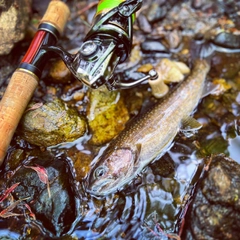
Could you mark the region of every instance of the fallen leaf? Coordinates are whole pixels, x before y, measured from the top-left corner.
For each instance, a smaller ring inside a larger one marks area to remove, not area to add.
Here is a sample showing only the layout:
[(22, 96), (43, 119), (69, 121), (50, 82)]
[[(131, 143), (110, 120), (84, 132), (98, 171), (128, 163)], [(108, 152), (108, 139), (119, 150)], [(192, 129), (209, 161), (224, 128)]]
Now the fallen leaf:
[(10, 188), (6, 189), (6, 190), (0, 198), (0, 203), (5, 200), (8, 196), (20, 183), (20, 182), (13, 184)]
[(32, 212), (31, 207), (27, 204), (25, 204), (25, 206), (29, 211), (30, 212), (29, 215), (31, 217), (35, 220), (36, 220), (35, 214)]
[(34, 105), (29, 108), (25, 110), (25, 113), (29, 111), (37, 109), (41, 107), (42, 105), (43, 107), (43, 103), (41, 102), (37, 103), (33, 104)]
[(3, 214), (0, 213), (0, 217), (5, 218), (11, 217), (14, 216), (21, 216), (24, 214), (20, 214), (11, 212), (7, 212)]
[(20, 202), (29, 198), (30, 197), (26, 197), (28, 198), (20, 199), (14, 202), (6, 208), (1, 211), (0, 213), (0, 217), (5, 218), (7, 218), (13, 216), (19, 216), (23, 214), (20, 214), (11, 212)]
[(51, 195), (49, 183), (47, 171), (44, 167), (41, 166), (36, 164), (35, 168), (34, 166), (25, 166), (27, 165), (23, 166), (26, 168), (30, 168), (37, 172), (39, 178), (42, 183), (47, 184), (47, 187), (49, 198), (51, 198)]

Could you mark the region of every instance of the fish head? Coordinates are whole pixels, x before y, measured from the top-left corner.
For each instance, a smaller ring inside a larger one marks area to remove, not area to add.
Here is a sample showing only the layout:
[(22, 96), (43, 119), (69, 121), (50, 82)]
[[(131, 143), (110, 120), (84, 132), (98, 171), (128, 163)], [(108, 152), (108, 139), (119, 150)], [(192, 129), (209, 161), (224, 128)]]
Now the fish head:
[(122, 148), (117, 148), (105, 154), (104, 153), (95, 166), (91, 169), (89, 173), (87, 182), (88, 186), (87, 188), (89, 193), (99, 196), (104, 196), (115, 192), (122, 188), (125, 184), (129, 182), (135, 171), (137, 163), (138, 165), (139, 153), (139, 149), (132, 150), (134, 149), (126, 147)]

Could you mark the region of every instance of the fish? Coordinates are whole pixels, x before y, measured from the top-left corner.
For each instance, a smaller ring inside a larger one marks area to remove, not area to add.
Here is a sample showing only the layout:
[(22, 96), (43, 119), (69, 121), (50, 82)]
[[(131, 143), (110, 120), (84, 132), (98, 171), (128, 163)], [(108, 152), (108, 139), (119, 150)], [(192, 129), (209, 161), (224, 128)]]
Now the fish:
[(120, 191), (136, 177), (137, 177), (146, 166), (157, 158), (158, 159), (170, 148), (177, 133), (181, 131), (187, 135), (200, 129), (202, 125), (191, 116), (196, 108), (200, 100), (205, 94), (206, 78), (209, 71), (210, 67), (207, 61), (203, 59), (197, 59), (189, 76), (164, 98), (160, 100), (150, 109), (145, 113), (141, 115), (128, 124), (122, 132), (114, 139), (110, 143), (96, 162), (91, 168), (86, 179), (86, 188), (89, 193), (98, 196), (105, 196)]

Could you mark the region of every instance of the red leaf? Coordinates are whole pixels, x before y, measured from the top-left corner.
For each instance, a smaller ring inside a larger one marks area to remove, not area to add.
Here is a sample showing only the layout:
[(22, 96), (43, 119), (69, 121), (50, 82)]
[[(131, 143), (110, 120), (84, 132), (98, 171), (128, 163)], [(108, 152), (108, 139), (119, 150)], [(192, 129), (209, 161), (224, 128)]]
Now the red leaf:
[(1, 211), (0, 213), (0, 217), (5, 218), (13, 216), (19, 216), (23, 214), (12, 213), (11, 211), (20, 203), (20, 202), (29, 198), (30, 197), (22, 199), (21, 199), (14, 202), (6, 208)]
[(41, 182), (44, 182), (42, 183), (47, 184), (48, 180), (48, 177), (46, 169), (38, 165), (35, 166), (37, 167), (31, 166), (25, 166), (23, 167), (30, 168), (36, 171)]
[(29, 215), (30, 216), (35, 220), (36, 220), (35, 214), (33, 213), (29, 205), (27, 204), (25, 204), (25, 206), (29, 211), (30, 212)]
[(13, 184), (10, 188), (6, 189), (6, 190), (0, 198), (0, 203), (5, 200), (8, 196), (20, 183), (20, 182)]
[(49, 197), (50, 199), (51, 195), (50, 190), (48, 177), (47, 170), (43, 167), (39, 165), (36, 164), (36, 167), (32, 166), (24, 166), (24, 167), (33, 169), (34, 170), (35, 170), (38, 175), (39, 178), (42, 183), (47, 184), (47, 188)]

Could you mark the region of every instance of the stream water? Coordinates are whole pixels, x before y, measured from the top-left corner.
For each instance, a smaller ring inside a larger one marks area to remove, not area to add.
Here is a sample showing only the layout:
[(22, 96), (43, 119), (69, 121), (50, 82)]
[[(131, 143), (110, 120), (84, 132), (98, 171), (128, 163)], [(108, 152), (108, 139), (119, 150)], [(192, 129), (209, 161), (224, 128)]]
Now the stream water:
[[(52, 156), (52, 161), (64, 162), (65, 169), (62, 173), (68, 179), (71, 190), (68, 196), (75, 197), (56, 212), (50, 214), (59, 214), (58, 223), (50, 222), (55, 226), (54, 230), (50, 229), (41, 221), (34, 221), (24, 211), (24, 215), (0, 219), (0, 239), (129, 239), (176, 239), (183, 226), (182, 222), (196, 185), (202, 173), (206, 159), (213, 154), (224, 153), (240, 164), (240, 91), (239, 63), (240, 57), (238, 52), (232, 53), (231, 49), (226, 48), (226, 53), (215, 52), (212, 56), (212, 68), (208, 76), (208, 81), (213, 81), (217, 79), (224, 79), (224, 84), (228, 85), (230, 89), (223, 88), (219, 95), (210, 95), (202, 99), (193, 115), (203, 126), (197, 133), (187, 139), (181, 132), (177, 135), (171, 147), (166, 154), (146, 167), (138, 177), (120, 192), (101, 198), (89, 195), (85, 190), (85, 178), (92, 161), (96, 161), (103, 152), (107, 145), (95, 146), (90, 143), (91, 134), (87, 132), (84, 136), (71, 143), (63, 143), (44, 150)], [(140, 22), (136, 22), (134, 40), (137, 46), (150, 38), (161, 42), (165, 31), (173, 32), (174, 28), (169, 27), (173, 20), (175, 28), (182, 32), (181, 40), (178, 46), (174, 51), (170, 49), (167, 53), (156, 50), (145, 52), (140, 48), (140, 57), (135, 65), (130, 61), (124, 65), (127, 70), (117, 69), (125, 77), (130, 74), (140, 66), (147, 63), (155, 64), (160, 59), (167, 56), (172, 59), (183, 60), (191, 65), (191, 61), (197, 56), (197, 50), (191, 48), (190, 41), (198, 34), (194, 31), (204, 31), (204, 22), (201, 17), (202, 9), (195, 10), (191, 4), (196, 1), (171, 1), (175, 3), (170, 8), (168, 3), (164, 3), (169, 12), (162, 21), (152, 23), (152, 32), (146, 32)], [(79, 35), (79, 31), (86, 33), (88, 27), (86, 22), (90, 22), (95, 10), (93, 6), (79, 17), (72, 18), (68, 24), (65, 37), (61, 40), (61, 44), (69, 50), (75, 49), (82, 42), (84, 35)], [(23, 160), (27, 162), (36, 158), (40, 163), (42, 158), (41, 149), (21, 139), (21, 135), (15, 134), (6, 161), (11, 160), (11, 153), (20, 150), (27, 153)], [(142, 105), (145, 110), (155, 101), (151, 95), (149, 86), (145, 83), (133, 90), (144, 96)], [(5, 184), (13, 172), (7, 163), (1, 173), (1, 190), (4, 191)], [(93, 1), (68, 1), (74, 15), (85, 4), (86, 6)], [(193, 23), (184, 25), (184, 11), (188, 11), (192, 7)], [(63, 93), (64, 84), (48, 84), (59, 90), (61, 99), (68, 100)], [(141, 14), (146, 18), (148, 13), (147, 4), (152, 4), (152, 1), (145, 1)], [(217, 20), (224, 14), (219, 10), (216, 15), (209, 16), (209, 22)], [(176, 11), (170, 12), (174, 6), (178, 9), (180, 21), (177, 25)], [(43, 215), (47, 215), (40, 206), (35, 208)], [(85, 93), (85, 88), (80, 88), (75, 90)], [(36, 191), (32, 188), (22, 190), (28, 192)], [(41, 91), (46, 91), (45, 85), (40, 86)], [(63, 232), (57, 229), (63, 229), (65, 225), (69, 227)], [(79, 102), (74, 102), (75, 107), (79, 109)], [(86, 114), (84, 107), (78, 112)], [(22, 177), (17, 176), (13, 184)], [(191, 26), (198, 22), (196, 29)], [(217, 9), (209, 7), (208, 11)], [(46, 186), (43, 191), (47, 193)], [(162, 5), (161, 1), (155, 2)], [(199, 15), (199, 19), (193, 18)], [(36, 94), (35, 99), (40, 98)], [(59, 198), (64, 197), (60, 193)], [(127, 68), (128, 64), (133, 67)], [(86, 106), (86, 102), (81, 102)]]

